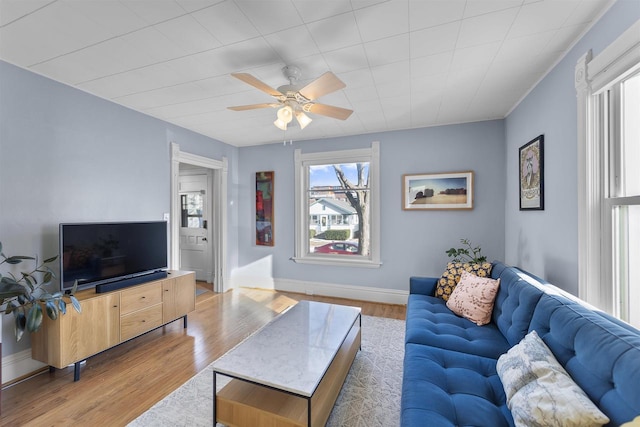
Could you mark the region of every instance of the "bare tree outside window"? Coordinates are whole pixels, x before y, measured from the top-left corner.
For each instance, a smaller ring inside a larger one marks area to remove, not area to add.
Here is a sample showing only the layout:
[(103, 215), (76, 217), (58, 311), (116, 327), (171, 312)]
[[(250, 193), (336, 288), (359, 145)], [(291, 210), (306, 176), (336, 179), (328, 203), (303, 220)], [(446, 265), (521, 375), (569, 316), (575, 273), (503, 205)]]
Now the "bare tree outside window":
[(311, 252), (315, 252), (315, 248), (332, 242), (345, 241), (357, 246), (357, 251), (350, 251), (346, 252), (332, 249), (325, 253), (338, 256), (351, 256), (356, 255), (369, 256), (371, 251), (370, 242), (370, 207), (369, 162), (313, 165), (309, 167), (308, 209), (310, 233), (309, 243)]
[(370, 250), (369, 203), (369, 172), (368, 164), (360, 163), (356, 163), (357, 175), (357, 181), (354, 185), (347, 177), (342, 169), (342, 165), (333, 165), (337, 177), (341, 186), (345, 191), (346, 198), (351, 205), (356, 211), (358, 218), (358, 223), (360, 224), (358, 236), (358, 254), (368, 254)]

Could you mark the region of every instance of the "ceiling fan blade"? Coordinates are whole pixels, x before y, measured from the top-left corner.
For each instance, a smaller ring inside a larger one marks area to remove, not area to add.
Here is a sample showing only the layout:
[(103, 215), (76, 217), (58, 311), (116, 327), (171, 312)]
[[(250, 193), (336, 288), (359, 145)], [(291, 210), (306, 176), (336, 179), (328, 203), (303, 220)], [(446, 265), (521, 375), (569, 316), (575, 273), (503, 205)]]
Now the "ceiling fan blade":
[(285, 97), (282, 93), (263, 82), (251, 75), (247, 73), (231, 73), (232, 76), (272, 96), (276, 98)]
[(254, 104), (238, 106), (228, 107), (227, 108), (231, 110), (238, 111), (242, 111), (255, 109), (272, 107), (273, 108), (280, 106), (280, 104), (276, 103), (264, 103), (260, 104)]
[(345, 120), (354, 112), (351, 110), (339, 107), (322, 104), (306, 104), (312, 106), (304, 108), (312, 113), (330, 117), (342, 120)]
[(309, 100), (314, 100), (322, 96), (346, 87), (346, 84), (339, 79), (336, 75), (331, 72), (326, 72), (318, 78), (307, 85), (300, 90), (299, 93)]

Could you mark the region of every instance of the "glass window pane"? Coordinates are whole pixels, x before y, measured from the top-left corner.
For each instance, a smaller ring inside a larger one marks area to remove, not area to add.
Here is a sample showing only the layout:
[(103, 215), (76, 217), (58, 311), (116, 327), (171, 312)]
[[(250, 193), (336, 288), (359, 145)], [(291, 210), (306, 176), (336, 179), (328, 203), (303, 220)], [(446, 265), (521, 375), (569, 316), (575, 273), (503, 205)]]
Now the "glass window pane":
[(633, 196), (640, 195), (640, 168), (638, 163), (640, 156), (640, 74), (637, 74), (623, 82), (622, 87), (622, 142), (621, 161), (622, 165), (621, 178), (621, 184), (622, 196)]
[(369, 162), (356, 163), (314, 165), (308, 167), (308, 178), (309, 186), (307, 190), (309, 211), (309, 252), (338, 256), (362, 255), (368, 257), (370, 253), (369, 204)]
[(628, 283), (629, 291), (628, 304), (630, 316), (629, 321), (631, 324), (640, 329), (640, 310), (637, 309), (640, 307), (640, 263), (636, 262), (640, 259), (640, 206), (629, 206), (628, 211), (628, 217), (629, 233), (628, 240), (629, 244), (628, 257), (629, 262)]
[(191, 228), (204, 228), (203, 214), (204, 202), (204, 195), (200, 193), (187, 193), (181, 195), (181, 223), (182, 227)]
[(615, 247), (616, 282), (619, 287), (620, 303), (620, 317), (636, 327), (640, 327), (640, 313), (637, 309), (640, 305), (640, 265), (636, 260), (640, 259), (640, 205), (632, 205), (628, 206), (616, 206), (615, 211), (614, 229), (615, 233), (614, 239)]

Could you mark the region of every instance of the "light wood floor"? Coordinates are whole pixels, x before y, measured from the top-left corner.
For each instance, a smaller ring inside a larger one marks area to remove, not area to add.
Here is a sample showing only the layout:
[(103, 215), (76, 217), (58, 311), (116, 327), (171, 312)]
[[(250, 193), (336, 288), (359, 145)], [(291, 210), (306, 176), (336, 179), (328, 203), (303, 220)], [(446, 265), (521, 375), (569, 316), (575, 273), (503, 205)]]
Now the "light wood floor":
[(46, 372), (4, 389), (2, 393), (2, 413), (0, 425), (67, 426), (91, 426), (102, 427), (123, 426), (137, 417), (286, 308), (302, 299), (357, 306), (361, 307), (364, 315), (404, 319), (406, 311), (404, 306), (259, 290), (241, 289), (221, 294), (205, 293), (197, 297), (196, 311), (188, 315), (188, 329), (183, 329), (181, 319), (91, 358), (82, 366), (80, 382), (73, 382), (73, 368), (68, 368), (51, 373)]

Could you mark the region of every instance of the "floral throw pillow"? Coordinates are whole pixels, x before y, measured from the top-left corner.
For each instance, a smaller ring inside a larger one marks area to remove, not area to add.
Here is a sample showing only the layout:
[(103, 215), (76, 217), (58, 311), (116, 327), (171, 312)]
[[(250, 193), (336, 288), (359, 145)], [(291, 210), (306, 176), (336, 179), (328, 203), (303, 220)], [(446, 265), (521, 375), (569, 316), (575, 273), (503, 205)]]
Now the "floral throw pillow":
[(450, 296), (446, 304), (449, 309), (455, 313), (481, 326), (490, 322), (495, 299), (500, 283), (500, 279), (482, 278), (467, 272), (463, 271), (459, 282)]
[(482, 263), (471, 263), (449, 262), (446, 269), (436, 286), (435, 296), (447, 301), (460, 280), (461, 274), (465, 271), (473, 274), (479, 277), (489, 277), (492, 269), (492, 264), (488, 262)]
[(516, 426), (530, 426), (593, 427), (601, 426), (609, 422), (609, 418), (594, 405), (584, 391), (576, 384), (535, 331), (528, 334), (516, 345), (498, 359), (496, 369), (504, 388), (507, 399), (507, 405), (511, 411)]

